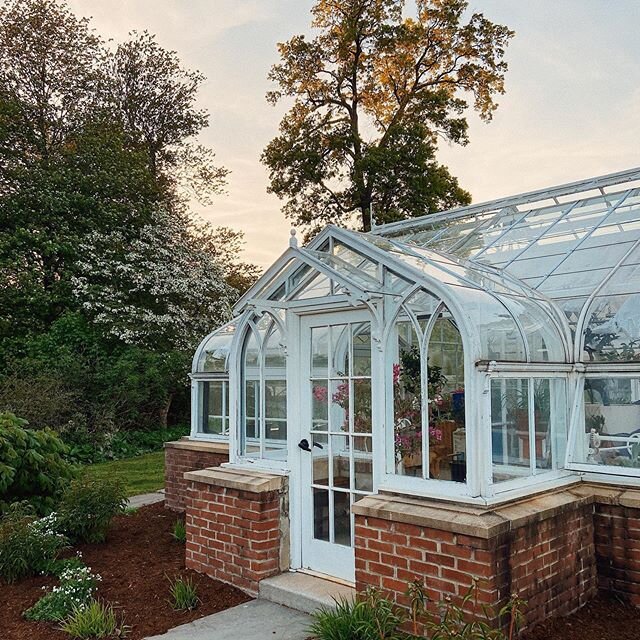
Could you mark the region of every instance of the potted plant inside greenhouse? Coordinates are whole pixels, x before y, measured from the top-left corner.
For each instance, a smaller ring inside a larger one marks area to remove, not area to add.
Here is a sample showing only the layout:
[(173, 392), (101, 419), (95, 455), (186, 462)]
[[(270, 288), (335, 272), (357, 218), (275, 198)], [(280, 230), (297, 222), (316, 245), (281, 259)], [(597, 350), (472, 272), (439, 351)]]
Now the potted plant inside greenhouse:
[[(433, 597), (458, 596), (470, 574), (486, 576), (482, 602), (500, 607), (504, 594), (520, 591), (539, 605), (530, 615), (533, 620), (568, 611), (587, 600), (615, 574), (616, 593), (638, 598), (640, 561), (625, 555), (623, 542), (593, 545), (593, 539), (628, 539), (640, 530), (640, 364), (635, 347), (640, 335), (640, 168), (384, 225), (362, 233), (330, 225), (301, 247), (294, 232), (284, 253), (236, 304), (232, 321), (205, 338), (194, 356), (192, 376), (193, 416), (191, 438), (167, 450), (172, 470), (198, 461), (200, 470), (187, 471), (175, 486), (195, 523), (186, 563), (257, 594), (263, 582), (284, 571), (313, 573), (363, 588), (370, 585), (401, 593), (407, 580), (433, 570)], [(239, 537), (255, 556), (246, 570), (234, 560)], [(228, 461), (221, 465), (205, 452), (227, 447)]]

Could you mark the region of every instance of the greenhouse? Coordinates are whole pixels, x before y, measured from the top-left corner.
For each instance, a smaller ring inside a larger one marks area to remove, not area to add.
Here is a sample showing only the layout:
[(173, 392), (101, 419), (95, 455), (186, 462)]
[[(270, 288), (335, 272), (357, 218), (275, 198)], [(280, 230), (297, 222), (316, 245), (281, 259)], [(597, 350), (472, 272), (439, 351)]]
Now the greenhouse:
[(234, 320), (205, 338), (194, 356), (192, 378), (192, 442), (229, 442), (229, 470), (263, 473), (287, 477), (288, 565), (354, 581), (354, 546), (358, 558), (358, 515), (370, 514), (375, 500), (415, 500), (422, 498), (466, 509), (502, 504), (588, 480), (636, 487), (640, 476), (640, 168), (378, 227), (366, 234), (329, 226), (305, 246), (299, 246), (293, 231), (289, 248), (236, 304)]

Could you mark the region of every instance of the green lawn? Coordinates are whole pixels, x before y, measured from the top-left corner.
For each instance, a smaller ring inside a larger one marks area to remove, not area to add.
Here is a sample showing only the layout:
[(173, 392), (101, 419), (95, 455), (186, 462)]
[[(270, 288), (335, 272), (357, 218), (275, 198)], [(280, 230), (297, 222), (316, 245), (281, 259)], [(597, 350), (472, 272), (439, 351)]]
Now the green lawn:
[(86, 466), (87, 473), (101, 479), (119, 477), (125, 484), (129, 496), (156, 491), (164, 486), (164, 450), (131, 458)]

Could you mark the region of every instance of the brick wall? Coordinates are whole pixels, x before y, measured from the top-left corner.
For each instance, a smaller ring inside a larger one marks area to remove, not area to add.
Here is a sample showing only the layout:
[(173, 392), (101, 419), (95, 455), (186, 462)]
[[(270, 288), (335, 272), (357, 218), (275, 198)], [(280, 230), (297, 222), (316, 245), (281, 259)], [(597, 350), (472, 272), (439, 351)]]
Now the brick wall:
[(598, 585), (601, 590), (613, 593), (628, 600), (636, 606), (640, 606), (640, 508), (624, 506), (616, 504), (597, 503), (595, 513), (595, 538), (598, 575)]
[(188, 482), (184, 479), (184, 474), (189, 471), (219, 466), (228, 461), (228, 445), (221, 443), (194, 442), (186, 438), (175, 442), (165, 443), (165, 505), (169, 508), (181, 512), (185, 510), (185, 502)]
[[(448, 597), (460, 600), (468, 591), (474, 577), (478, 577), (478, 604), (490, 605), (496, 613), (513, 592), (527, 601), (526, 617), (528, 626), (556, 615), (565, 615), (577, 609), (594, 596), (597, 588), (596, 577), (592, 500), (563, 492), (556, 495), (529, 501), (526, 508), (516, 505), (490, 511), (463, 509), (462, 513), (452, 506), (421, 506), (419, 502), (394, 498), (385, 507), (383, 499), (372, 497), (354, 507), (355, 519), (356, 586), (359, 590), (371, 585), (390, 593), (401, 603), (406, 603), (404, 592), (408, 582), (418, 579), (425, 581), (428, 596), (436, 602)], [(468, 607), (472, 612), (475, 606), (471, 602)]]
[(220, 469), (189, 473), (186, 506), (186, 566), (237, 587), (252, 595), (257, 595), (259, 580), (281, 573), (289, 568), (289, 543), (288, 498), (286, 478), (247, 471)]

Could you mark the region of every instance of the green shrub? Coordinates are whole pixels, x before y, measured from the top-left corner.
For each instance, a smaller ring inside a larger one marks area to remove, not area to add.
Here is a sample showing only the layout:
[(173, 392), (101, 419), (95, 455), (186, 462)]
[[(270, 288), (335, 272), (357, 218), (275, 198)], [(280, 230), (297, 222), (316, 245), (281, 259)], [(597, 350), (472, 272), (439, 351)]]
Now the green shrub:
[(190, 577), (186, 578), (178, 577), (173, 581), (169, 580), (170, 586), (171, 603), (174, 609), (179, 610), (192, 610), (196, 608), (200, 602), (197, 593), (197, 589)]
[(98, 582), (101, 578), (98, 574), (92, 574), (90, 568), (76, 562), (75, 566), (68, 564), (59, 574), (60, 584), (56, 586), (49, 592), (41, 598), (29, 609), (24, 614), (26, 619), (32, 621), (60, 621), (71, 615), (75, 610), (88, 606), (91, 601)]
[(92, 600), (86, 606), (80, 607), (75, 607), (70, 615), (62, 624), (61, 629), (70, 635), (74, 638), (82, 639), (95, 638), (104, 638), (117, 635), (120, 637), (124, 637), (124, 627), (118, 628), (118, 622), (113, 607), (97, 600)]
[(49, 572), (54, 564), (60, 551), (67, 546), (67, 539), (57, 531), (57, 524), (55, 514), (39, 519), (25, 512), (25, 508), (21, 505), (15, 505), (0, 521), (0, 576), (10, 583), (22, 578), (44, 572)]
[(310, 629), (313, 637), (322, 640), (398, 640), (408, 637), (398, 629), (406, 619), (404, 612), (392, 602), (382, 597), (379, 591), (371, 588), (354, 600), (341, 599), (336, 601), (335, 609), (323, 608), (312, 614), (314, 620)]
[(182, 519), (177, 519), (174, 524), (172, 535), (175, 540), (180, 543), (186, 543), (186, 528), (185, 523)]
[(5, 511), (11, 503), (27, 500), (41, 516), (51, 511), (64, 487), (75, 474), (75, 469), (65, 458), (68, 450), (56, 433), (48, 429), (36, 431), (26, 427), (27, 422), (10, 413), (0, 413), (0, 512)]
[(64, 492), (59, 509), (59, 520), (61, 529), (72, 541), (95, 543), (104, 541), (112, 518), (119, 513), (123, 513), (127, 505), (126, 491), (123, 483), (116, 479), (98, 479), (84, 476), (72, 481)]

